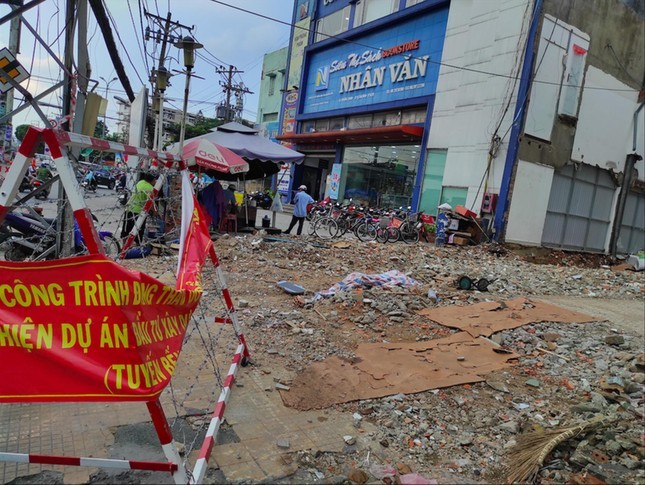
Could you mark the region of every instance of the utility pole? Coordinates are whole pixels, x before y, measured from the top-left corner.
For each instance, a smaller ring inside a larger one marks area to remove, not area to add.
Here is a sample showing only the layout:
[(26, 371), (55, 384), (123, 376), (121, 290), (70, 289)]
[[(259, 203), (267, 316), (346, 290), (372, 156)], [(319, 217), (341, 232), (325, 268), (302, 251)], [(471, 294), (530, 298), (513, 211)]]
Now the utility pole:
[(233, 112), (231, 105), (231, 96), (233, 92), (237, 96), (244, 94), (252, 94), (252, 92), (242, 85), (233, 84), (233, 75), (242, 73), (245, 71), (240, 71), (230, 64), (227, 70), (222, 66), (216, 69), (216, 73), (226, 75), (226, 82), (220, 80), (220, 86), (222, 86), (223, 90), (226, 94), (226, 104), (225, 121), (232, 121), (231, 113)]
[(169, 12), (165, 18), (144, 11), (145, 16), (153, 21), (157, 26), (156, 32), (148, 27), (145, 31), (145, 41), (152, 40), (161, 45), (160, 56), (158, 62), (158, 66), (155, 72), (150, 74), (150, 81), (154, 89), (153, 99), (159, 99), (159, 109), (158, 130), (155, 130), (155, 139), (149, 136), (148, 147), (157, 150), (159, 146), (162, 146), (163, 130), (163, 106), (161, 100), (160, 91), (156, 84), (156, 72), (165, 67), (165, 61), (168, 42), (174, 43), (181, 39), (181, 35), (176, 34), (177, 30), (181, 29), (185, 29), (192, 33), (193, 28), (173, 21), (171, 12)]
[[(19, 52), (20, 31), (21, 21), (19, 15), (11, 19), (10, 24), (9, 45), (7, 46), (10, 52), (16, 57)], [(13, 132), (12, 120), (11, 118), (2, 125), (0, 145), (0, 162), (3, 162), (7, 148), (11, 149), (11, 136)], [(10, 113), (13, 111), (14, 95), (14, 90), (10, 89), (7, 93), (0, 95), (0, 111), (4, 103), (4, 112), (0, 112), (0, 116), (4, 116), (5, 113)], [(21, 0), (11, 8), (16, 9), (22, 6), (23, 1)]]
[[(72, 112), (72, 98), (76, 95), (73, 91), (73, 80), (70, 74), (73, 70), (74, 41), (76, 24), (74, 15), (79, 7), (79, 21), (84, 26), (80, 29), (86, 33), (87, 19), (87, 7), (78, 3), (85, 4), (87, 0), (67, 0), (66, 5), (65, 48), (63, 63), (65, 67), (63, 90), (62, 119)], [(58, 184), (58, 203), (57, 212), (60, 216), (59, 230), (57, 234), (57, 243), (62, 257), (70, 256), (73, 252), (74, 244), (73, 232), (74, 222), (73, 212), (68, 204), (62, 180)], [(82, 49), (79, 58), (79, 67), (84, 70), (83, 75), (90, 64)], [(61, 122), (68, 127), (68, 131), (73, 131), (74, 124), (72, 119)], [(79, 45), (82, 40), (78, 38)]]

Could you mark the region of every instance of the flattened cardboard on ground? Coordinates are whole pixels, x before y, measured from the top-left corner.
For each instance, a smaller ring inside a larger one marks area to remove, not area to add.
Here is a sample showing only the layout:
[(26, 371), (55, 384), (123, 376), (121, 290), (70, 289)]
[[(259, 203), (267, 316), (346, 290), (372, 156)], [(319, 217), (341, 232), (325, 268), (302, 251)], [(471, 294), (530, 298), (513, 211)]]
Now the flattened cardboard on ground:
[(530, 323), (547, 322), (570, 323), (584, 323), (598, 321), (596, 317), (572, 311), (540, 301), (534, 301), (524, 298), (518, 298), (501, 302), (485, 302), (477, 304), (464, 306), (450, 306), (420, 310), (420, 314), (441, 325), (462, 330), (475, 337), (480, 336), (489, 336), (498, 331), (516, 328)]
[(399, 393), (415, 393), (433, 389), (483, 381), (490, 372), (509, 366), (508, 360), (519, 357), (515, 354), (501, 354), (494, 352), (495, 346), (483, 339), (475, 338), (461, 332), (445, 338), (422, 342), (360, 344), (356, 349), (354, 363), (334, 357), (313, 364), (295, 378), (290, 387), (290, 391), (281, 392), (282, 400), (286, 406), (302, 410), (321, 409), (336, 404), (365, 399), (382, 397)]

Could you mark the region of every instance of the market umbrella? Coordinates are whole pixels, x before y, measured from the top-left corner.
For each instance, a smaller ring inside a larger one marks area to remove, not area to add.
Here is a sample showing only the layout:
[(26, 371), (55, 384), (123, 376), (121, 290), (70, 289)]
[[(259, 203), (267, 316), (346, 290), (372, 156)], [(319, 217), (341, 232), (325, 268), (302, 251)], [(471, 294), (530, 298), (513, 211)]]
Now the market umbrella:
[(217, 178), (221, 178), (223, 174), (228, 174), (239, 177), (244, 173), (249, 171), (249, 166), (247, 162), (238, 155), (228, 149), (205, 138), (196, 138), (186, 142), (183, 148), (181, 155), (191, 170), (197, 169)]

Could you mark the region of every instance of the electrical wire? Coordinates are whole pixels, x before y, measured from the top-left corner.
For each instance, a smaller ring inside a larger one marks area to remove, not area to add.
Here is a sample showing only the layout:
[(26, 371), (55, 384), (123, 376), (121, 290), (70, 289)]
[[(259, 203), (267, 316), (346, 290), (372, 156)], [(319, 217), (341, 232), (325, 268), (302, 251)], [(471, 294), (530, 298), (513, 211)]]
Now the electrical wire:
[[(135, 36), (138, 47), (143, 61), (146, 66), (146, 70), (148, 73), (147, 59), (144, 51), (141, 44), (140, 38), (137, 36)], [(134, 15), (132, 11), (130, 0), (127, 0), (127, 5), (130, 16), (131, 23), (133, 28), (133, 32), (136, 32), (137, 28), (134, 19)], [(142, 34), (143, 37), (143, 31)]]
[(145, 84), (131, 58), (127, 48), (126, 48), (120, 35), (118, 26), (106, 4), (105, 0), (103, 0), (103, 4), (107, 15), (110, 22), (111, 23), (119, 41), (123, 49), (130, 64), (134, 70), (137, 77), (143, 86)]
[(636, 84), (641, 86), (642, 88), (642, 84), (633, 77), (627, 70), (618, 57), (612, 45), (608, 43), (606, 46), (610, 51), (616, 62), (624, 73)]

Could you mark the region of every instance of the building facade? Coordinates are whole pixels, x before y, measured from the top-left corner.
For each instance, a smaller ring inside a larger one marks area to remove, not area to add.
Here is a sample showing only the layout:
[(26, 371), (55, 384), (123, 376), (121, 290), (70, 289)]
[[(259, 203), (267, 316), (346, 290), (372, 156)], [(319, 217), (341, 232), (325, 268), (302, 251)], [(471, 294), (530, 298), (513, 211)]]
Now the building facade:
[(645, 5), (641, 2), (617, 0), (594, 0), (580, 4), (546, 0), (538, 3), (540, 10), (532, 50), (533, 58), (524, 125), (518, 136), (514, 167), (507, 159), (508, 179), (503, 179), (500, 194), (507, 188), (510, 202), (505, 226), (498, 213), (495, 227), (505, 229), (505, 240), (565, 249), (599, 252), (624, 253), (645, 249), (645, 165), (642, 160), (645, 149), (645, 89)]
[[(428, 0), (424, 2), (415, 1), (357, 2), (348, 0), (322, 1), (316, 2), (297, 2), (293, 19), (297, 25), (308, 21), (310, 34), (301, 56), (294, 56), (293, 47), (303, 47), (292, 41), (289, 71), (291, 77), (294, 60), (301, 63), (299, 81), (287, 86), (281, 140), (289, 142), (299, 151), (306, 154), (305, 162), (293, 170), (292, 185), (306, 184), (313, 198), (351, 199), (356, 203), (378, 207), (417, 206), (425, 158), (422, 150), (432, 113), (448, 15), (448, 2)], [(296, 110), (295, 121), (287, 113)]]
[(258, 106), (256, 122), (260, 125), (268, 123), (277, 123), (279, 116), (286, 77), (286, 72), (288, 48), (284, 48), (265, 54), (263, 61), (262, 76), (260, 85)]
[[(592, 0), (582, 3), (563, 3), (556, 0), (453, 1), (359, 0), (296, 0), (294, 25), (279, 139), (308, 155), (303, 166), (293, 168), (292, 186), (306, 183), (315, 198), (353, 199), (361, 204), (384, 207), (410, 206), (433, 214), (439, 204), (463, 205), (479, 214), (485, 226), (497, 240), (607, 253), (616, 245), (622, 253), (642, 249), (645, 214), (641, 188), (645, 171), (640, 157), (643, 153), (643, 76), (645, 59), (642, 5), (626, 0)], [(303, 41), (300, 25), (312, 32)]]

